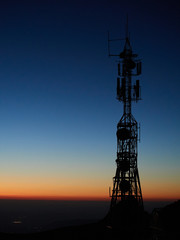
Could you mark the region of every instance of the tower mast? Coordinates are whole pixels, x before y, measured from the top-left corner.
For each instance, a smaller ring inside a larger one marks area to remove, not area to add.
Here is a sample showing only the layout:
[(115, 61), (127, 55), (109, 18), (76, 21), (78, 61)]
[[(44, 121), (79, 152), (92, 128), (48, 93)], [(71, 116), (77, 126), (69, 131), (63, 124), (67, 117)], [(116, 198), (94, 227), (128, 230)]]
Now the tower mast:
[[(132, 104), (133, 101), (137, 102), (141, 99), (140, 94), (140, 89), (139, 80), (136, 80), (134, 86), (132, 83), (133, 77), (138, 77), (141, 73), (141, 62), (138, 58), (137, 59), (138, 55), (133, 53), (128, 34), (128, 23), (127, 21), (125, 43), (123, 51), (119, 54), (109, 54), (109, 56), (114, 56), (118, 57), (117, 96), (118, 101), (123, 102), (123, 114), (120, 120), (117, 125), (117, 157), (116, 162), (117, 166), (115, 175), (113, 179), (113, 187), (111, 195), (111, 203), (110, 210), (113, 210), (116, 205), (121, 202), (133, 200), (137, 203), (138, 207), (143, 207), (143, 201), (141, 188), (137, 162), (138, 152), (138, 135), (139, 129), (138, 124), (131, 112)], [(108, 42), (112, 41), (116, 41), (117, 39), (112, 40), (108, 39)]]

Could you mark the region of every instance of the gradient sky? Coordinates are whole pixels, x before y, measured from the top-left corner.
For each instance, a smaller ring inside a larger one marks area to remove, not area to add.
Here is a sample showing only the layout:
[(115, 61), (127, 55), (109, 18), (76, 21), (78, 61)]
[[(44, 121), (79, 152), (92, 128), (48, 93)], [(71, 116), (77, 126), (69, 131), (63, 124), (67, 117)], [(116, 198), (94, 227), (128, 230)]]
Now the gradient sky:
[[(143, 66), (143, 73), (140, 79), (142, 90), (142, 100), (137, 104), (133, 104), (133, 114), (137, 121), (141, 123), (141, 141), (138, 147), (139, 151), (138, 162), (143, 195), (144, 199), (175, 199), (180, 198), (180, 157), (179, 149), (180, 124), (180, 80), (179, 76), (180, 34), (180, 6), (179, 1), (170, 0), (164, 1), (147, 0), (125, 1), (118, 0), (88, 1), (23, 0), (19, 1), (1, 0), (0, 5), (0, 174), (0, 197), (36, 197), (79, 198), (108, 198), (108, 189), (112, 184), (112, 178), (115, 174), (116, 144), (116, 125), (122, 114), (122, 104), (116, 100), (116, 77), (117, 72), (116, 59), (108, 58), (107, 41), (107, 35), (108, 29), (112, 38), (124, 37), (125, 31), (126, 14), (129, 14), (129, 27), (131, 43), (134, 51), (142, 58)], [(113, 46), (112, 50), (121, 52), (124, 42), (119, 42), (119, 45)]]

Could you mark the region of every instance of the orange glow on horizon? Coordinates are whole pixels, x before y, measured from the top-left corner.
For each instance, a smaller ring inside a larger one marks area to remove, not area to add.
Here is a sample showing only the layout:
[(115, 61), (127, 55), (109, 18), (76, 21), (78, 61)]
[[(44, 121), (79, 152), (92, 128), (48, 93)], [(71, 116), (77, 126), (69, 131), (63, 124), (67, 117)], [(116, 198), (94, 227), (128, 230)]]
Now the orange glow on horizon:
[[(87, 201), (110, 201), (111, 199), (108, 192), (109, 181), (103, 180), (99, 180), (95, 178), (76, 178), (68, 179), (63, 177), (62, 179), (57, 178), (54, 179), (49, 177), (47, 178), (43, 178), (27, 176), (23, 176), (17, 177), (15, 178), (2, 178), (1, 181), (2, 182), (0, 192), (0, 199), (12, 199), (47, 200), (71, 200), (76, 201), (80, 200)], [(178, 181), (172, 181), (172, 182), (165, 180), (164, 181), (156, 179), (146, 179), (142, 181), (142, 193), (144, 201), (171, 201), (175, 200), (180, 199), (180, 193)]]
[[(106, 196), (45, 196), (21, 195), (0, 195), (0, 199), (15, 200), (50, 200), (73, 201), (110, 201), (111, 199), (110, 197)], [(143, 200), (146, 201), (175, 201), (179, 199), (180, 199), (179, 197), (172, 197), (164, 196), (162, 197), (144, 197)]]
[(107, 197), (91, 196), (38, 196), (16, 195), (2, 195), (1, 197), (0, 195), (0, 199), (4, 199), (21, 200), (59, 200), (76, 201), (108, 201), (111, 199)]

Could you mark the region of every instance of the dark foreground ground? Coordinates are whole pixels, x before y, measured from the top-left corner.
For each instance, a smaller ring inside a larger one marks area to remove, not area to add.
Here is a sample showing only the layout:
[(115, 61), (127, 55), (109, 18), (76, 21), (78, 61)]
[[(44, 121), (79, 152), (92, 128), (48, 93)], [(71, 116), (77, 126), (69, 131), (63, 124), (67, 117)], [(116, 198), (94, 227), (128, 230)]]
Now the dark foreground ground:
[(41, 240), (47, 239), (51, 240), (62, 239), (82, 239), (86, 240), (103, 239), (117, 239), (121, 240), (122, 239), (131, 240), (135, 239), (142, 240), (180, 240), (180, 200), (179, 200), (161, 209), (154, 209), (152, 215), (145, 213), (143, 219), (140, 224), (135, 221), (131, 224), (127, 226), (125, 224), (124, 226), (120, 225), (113, 227), (110, 226), (106, 218), (99, 222), (78, 226), (71, 226), (53, 230), (36, 233), (26, 234), (14, 234), (0, 233), (0, 240)]
[[(26, 235), (20, 234), (13, 235), (11, 234), (2, 234), (0, 235), (0, 239), (9, 239), (16, 240), (14, 239), (21, 240), (32, 240), (55, 239), (85, 239), (83, 240), (90, 239), (88, 240), (97, 239), (136, 239), (134, 233), (135, 232), (129, 232), (129, 230), (123, 231), (113, 230), (106, 227), (100, 224), (96, 223), (95, 224), (83, 225), (85, 226), (68, 227), (51, 231)], [(137, 239), (151, 239), (146, 237), (147, 233), (142, 233), (142, 232), (137, 235), (139, 235)]]

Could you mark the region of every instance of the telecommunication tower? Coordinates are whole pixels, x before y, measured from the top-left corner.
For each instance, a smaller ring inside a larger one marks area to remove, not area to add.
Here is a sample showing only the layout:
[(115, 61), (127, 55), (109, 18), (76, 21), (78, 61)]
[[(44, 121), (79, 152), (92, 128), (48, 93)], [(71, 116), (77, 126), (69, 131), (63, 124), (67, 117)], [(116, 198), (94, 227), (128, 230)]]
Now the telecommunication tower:
[(137, 162), (138, 152), (139, 131), (140, 127), (139, 127), (137, 122), (133, 116), (131, 112), (132, 106), (132, 102), (138, 102), (141, 98), (141, 90), (138, 78), (133, 85), (132, 79), (141, 75), (141, 61), (138, 57), (138, 55), (133, 53), (132, 49), (128, 35), (128, 28), (126, 34), (126, 39), (109, 39), (108, 35), (108, 46), (111, 41), (125, 40), (124, 50), (119, 54), (111, 54), (109, 49), (109, 56), (114, 56), (118, 58), (117, 63), (118, 70), (117, 85), (117, 100), (123, 103), (123, 114), (120, 120), (117, 125), (117, 157), (116, 162), (117, 166), (115, 175), (113, 179), (113, 187), (112, 191), (110, 190), (111, 203), (110, 207), (110, 211), (116, 206), (120, 203), (124, 202), (128, 202), (132, 200), (136, 202), (138, 207), (141, 207), (143, 210), (143, 201), (141, 188)]

